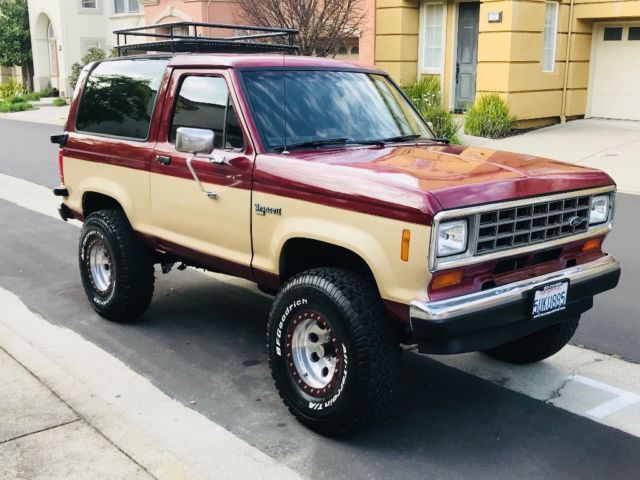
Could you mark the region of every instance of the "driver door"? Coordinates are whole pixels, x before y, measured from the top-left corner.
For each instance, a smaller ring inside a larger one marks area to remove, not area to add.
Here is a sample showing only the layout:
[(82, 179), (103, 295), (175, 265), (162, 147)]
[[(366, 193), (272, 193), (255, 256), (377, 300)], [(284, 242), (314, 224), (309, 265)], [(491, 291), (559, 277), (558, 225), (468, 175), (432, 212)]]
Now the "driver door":
[[(252, 154), (239, 120), (224, 71), (194, 71), (174, 70), (165, 103), (162, 123), (151, 169), (151, 189), (152, 220), (159, 249), (190, 259), (200, 265), (243, 276), (250, 274), (251, 252), (250, 222)], [(180, 126), (214, 131), (214, 150), (209, 154), (194, 155), (177, 151), (175, 142), (176, 131)]]

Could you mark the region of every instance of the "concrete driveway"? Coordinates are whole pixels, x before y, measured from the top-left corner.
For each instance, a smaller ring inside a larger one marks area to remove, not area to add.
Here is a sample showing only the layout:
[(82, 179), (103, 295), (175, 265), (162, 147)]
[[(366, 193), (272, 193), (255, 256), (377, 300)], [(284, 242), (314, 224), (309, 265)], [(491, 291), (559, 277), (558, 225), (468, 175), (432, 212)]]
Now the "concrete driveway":
[(463, 135), (461, 139), (466, 145), (479, 146), (536, 155), (601, 169), (611, 175), (618, 185), (619, 191), (627, 193), (640, 194), (640, 122), (594, 119), (572, 121), (565, 124), (556, 125), (500, 140), (494, 140)]

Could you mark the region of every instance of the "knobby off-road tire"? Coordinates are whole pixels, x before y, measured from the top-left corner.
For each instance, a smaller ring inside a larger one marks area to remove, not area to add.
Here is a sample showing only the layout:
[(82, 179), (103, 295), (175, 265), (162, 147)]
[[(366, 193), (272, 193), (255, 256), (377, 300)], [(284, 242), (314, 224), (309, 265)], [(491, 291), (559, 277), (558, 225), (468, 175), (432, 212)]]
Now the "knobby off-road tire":
[(494, 358), (516, 364), (525, 364), (537, 362), (547, 358), (553, 355), (562, 349), (570, 340), (578, 327), (580, 316), (569, 319), (561, 323), (553, 325), (539, 331), (516, 340), (485, 351), (490, 356)]
[(110, 209), (96, 212), (88, 216), (81, 231), (79, 246), (79, 263), (83, 287), (94, 310), (103, 317), (112, 321), (125, 322), (134, 320), (147, 310), (153, 295), (155, 278), (153, 264), (149, 251), (140, 244), (124, 213), (120, 210)]
[(336, 268), (318, 268), (299, 274), (286, 283), (276, 297), (268, 320), (267, 341), (270, 366), (276, 387), (286, 406), (304, 424), (315, 431), (328, 435), (336, 435), (379, 417), (389, 406), (396, 385), (400, 354), (399, 343), (394, 326), (386, 315), (374, 283), (352, 272)]

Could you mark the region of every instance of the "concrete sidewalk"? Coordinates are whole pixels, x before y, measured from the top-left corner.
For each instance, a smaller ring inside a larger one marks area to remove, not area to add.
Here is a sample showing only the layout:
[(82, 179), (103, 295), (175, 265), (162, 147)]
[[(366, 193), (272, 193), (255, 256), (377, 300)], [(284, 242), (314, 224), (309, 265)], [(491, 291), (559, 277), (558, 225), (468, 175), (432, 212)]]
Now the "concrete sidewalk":
[(465, 145), (476, 146), (535, 155), (601, 169), (608, 173), (617, 182), (619, 191), (627, 193), (640, 194), (640, 122), (597, 119), (587, 119), (567, 122), (499, 140), (495, 140), (465, 135), (461, 135), (461, 140)]
[(53, 325), (27, 309), (18, 297), (0, 287), (0, 380), (0, 480), (28, 479), (33, 480), (111, 480), (166, 479), (171, 480), (230, 479), (299, 480), (298, 474), (187, 406), (168, 397), (150, 382), (104, 351), (71, 331)]
[(69, 112), (69, 106), (56, 107), (51, 104), (51, 99), (47, 98), (37, 102), (31, 102), (35, 108), (27, 111), (10, 113), (0, 113), (0, 118), (35, 123), (41, 123), (64, 126)]
[(0, 479), (52, 479), (145, 479), (154, 478), (103, 436), (41, 382), (0, 348), (0, 376), (3, 380), (0, 399)]

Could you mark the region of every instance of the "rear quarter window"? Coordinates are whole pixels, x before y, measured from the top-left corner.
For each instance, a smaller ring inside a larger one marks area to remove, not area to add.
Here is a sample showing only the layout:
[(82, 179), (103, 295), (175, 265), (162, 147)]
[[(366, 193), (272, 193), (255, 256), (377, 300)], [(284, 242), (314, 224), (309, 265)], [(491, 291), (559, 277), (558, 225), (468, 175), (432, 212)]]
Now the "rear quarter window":
[(78, 109), (76, 124), (76, 131), (143, 140), (147, 138), (151, 119), (157, 95), (168, 60), (162, 59), (137, 59), (135, 60), (124, 60), (110, 61), (99, 64), (91, 73), (84, 88)]

